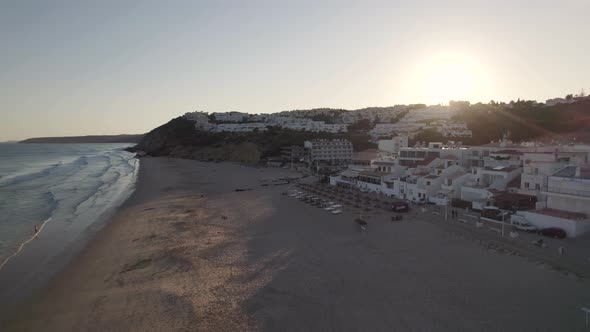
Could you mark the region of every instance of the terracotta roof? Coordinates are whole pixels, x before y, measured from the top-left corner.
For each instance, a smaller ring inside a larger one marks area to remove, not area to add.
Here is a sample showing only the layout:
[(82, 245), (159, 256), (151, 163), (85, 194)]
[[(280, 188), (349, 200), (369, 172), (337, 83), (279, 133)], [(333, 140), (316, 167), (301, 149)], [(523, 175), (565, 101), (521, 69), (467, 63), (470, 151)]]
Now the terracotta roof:
[(536, 201), (536, 196), (522, 194), (516, 193), (504, 192), (493, 196), (492, 198), (498, 200), (510, 201), (515, 200), (521, 200), (525, 199), (534, 200)]
[(416, 165), (422, 166), (426, 166), (430, 164), (431, 162), (437, 158), (438, 157), (430, 157), (420, 161), (416, 162)]
[(498, 195), (504, 193), (506, 192), (502, 191), (492, 188), (488, 189), (485, 189), (489, 192), (495, 195)]
[(520, 188), (521, 184), (521, 175), (519, 175), (509, 182), (507, 185), (508, 188), (512, 187), (513, 188)]
[(359, 173), (359, 175), (372, 176), (381, 176), (389, 174), (390, 173), (377, 171), (375, 170), (371, 171), (367, 170), (368, 171), (363, 171)]
[(545, 209), (530, 211), (528, 212), (534, 213), (551, 216), (565, 219), (576, 220), (583, 220), (589, 218), (586, 214), (567, 211), (555, 209), (547, 208), (543, 208)]

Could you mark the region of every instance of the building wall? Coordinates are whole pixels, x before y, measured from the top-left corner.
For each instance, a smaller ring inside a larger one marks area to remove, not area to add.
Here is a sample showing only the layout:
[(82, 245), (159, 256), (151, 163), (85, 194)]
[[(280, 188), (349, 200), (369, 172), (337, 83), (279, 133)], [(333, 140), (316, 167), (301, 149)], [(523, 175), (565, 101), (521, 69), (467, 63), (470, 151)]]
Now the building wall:
[(443, 177), (443, 182), (441, 184), (441, 189), (451, 190), (450, 198), (461, 198), (461, 194), (462, 190), (461, 189), (464, 183), (469, 180), (471, 175), (469, 174), (463, 174), (463, 175), (454, 179), (452, 179), (452, 181), (450, 185), (446, 185), (444, 182), (444, 178)]
[(399, 153), (400, 149), (403, 148), (407, 148), (408, 146), (408, 137), (406, 136), (397, 136), (389, 140), (379, 140), (378, 144), (378, 148), (379, 150), (391, 153)]
[(309, 149), (309, 156), (311, 161), (326, 161), (343, 162), (352, 160), (353, 147), (351, 142), (347, 140), (313, 140), (304, 142), (305, 149)]
[(482, 188), (475, 188), (464, 186), (461, 189), (461, 199), (467, 201), (472, 201), (481, 199), (486, 198), (490, 198), (491, 194), (486, 190)]
[(428, 179), (425, 177), (418, 179), (418, 183), (417, 183), (419, 188), (423, 189), (426, 194), (427, 198), (434, 195), (441, 189), (442, 179), (441, 177), (437, 177), (436, 179)]
[(552, 177), (548, 178), (547, 190), (551, 192), (552, 191), (570, 194), (590, 197), (590, 179), (572, 178)]
[(522, 174), (521, 181), (521, 189), (535, 195), (541, 190), (546, 187), (546, 182), (547, 176), (539, 174), (536, 175), (532, 174)]
[(561, 194), (557, 193), (545, 192), (547, 199), (546, 206), (549, 208), (573, 212), (584, 213), (590, 216), (590, 197)]
[(530, 224), (540, 229), (544, 228), (555, 227), (563, 229), (566, 233), (568, 237), (576, 237), (581, 235), (590, 231), (590, 221), (586, 219), (587, 220), (574, 220), (559, 218), (555, 217), (531, 212), (527, 211), (518, 211), (515, 215), (524, 217)]
[(482, 169), (481, 172), (481, 179), (483, 183), (496, 189), (501, 190), (505, 190), (508, 183), (517, 177), (522, 172), (522, 168), (517, 168), (509, 172), (488, 170)]

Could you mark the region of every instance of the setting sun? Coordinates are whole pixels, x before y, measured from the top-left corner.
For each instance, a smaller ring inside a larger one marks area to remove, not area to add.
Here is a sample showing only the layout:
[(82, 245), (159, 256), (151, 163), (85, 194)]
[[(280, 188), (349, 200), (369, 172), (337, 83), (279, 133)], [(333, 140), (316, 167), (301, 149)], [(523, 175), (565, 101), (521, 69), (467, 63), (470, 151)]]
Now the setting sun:
[(470, 57), (465, 55), (457, 54), (440, 54), (426, 59), (418, 64), (412, 75), (408, 88), (413, 90), (418, 99), (431, 104), (446, 103), (450, 100), (468, 100), (479, 99), (475, 97), (481, 96), (481, 91), (489, 91), (489, 78), (483, 67)]

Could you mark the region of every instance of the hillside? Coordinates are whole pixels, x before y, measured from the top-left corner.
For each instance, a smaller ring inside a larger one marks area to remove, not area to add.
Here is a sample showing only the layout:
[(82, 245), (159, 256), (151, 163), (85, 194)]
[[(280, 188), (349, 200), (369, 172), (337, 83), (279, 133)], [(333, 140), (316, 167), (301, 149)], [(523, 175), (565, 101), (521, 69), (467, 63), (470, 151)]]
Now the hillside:
[(462, 104), (458, 113), (454, 118), (459, 121), (465, 121), (473, 133), (473, 138), (467, 143), (475, 145), (488, 143), (492, 140), (497, 140), (507, 133), (513, 141), (540, 140), (567, 140), (574, 133), (582, 134), (579, 138), (587, 137), (590, 130), (590, 100), (583, 100), (572, 104), (560, 104), (547, 107), (531, 101), (520, 101), (505, 105), (501, 105), (493, 103), (485, 104), (480, 103), (472, 105)]
[[(356, 151), (376, 147), (369, 140), (367, 132), (373, 124), (367, 119), (358, 120), (349, 127), (350, 132), (335, 134), (323, 132), (318, 133), (293, 130), (270, 126), (266, 131), (243, 132), (239, 133), (199, 131), (195, 130), (194, 122), (183, 117), (178, 117), (146, 134), (131, 151), (143, 151), (150, 156), (171, 156), (190, 159), (211, 160), (223, 160), (256, 162), (262, 158), (280, 155), (281, 146), (302, 145), (305, 140), (317, 138), (324, 139), (344, 138), (351, 140)], [(533, 101), (520, 101), (507, 104), (499, 104), (492, 102), (485, 104), (480, 103), (471, 105), (467, 102), (455, 102), (449, 106), (458, 109), (454, 119), (458, 121), (464, 121), (473, 132), (473, 137), (469, 139), (462, 138), (464, 143), (474, 145), (485, 144), (501, 138), (504, 134), (509, 133), (512, 140), (516, 141), (531, 140), (570, 140), (574, 137), (580, 142), (590, 137), (590, 99), (570, 104), (562, 104), (546, 107)], [(318, 109), (323, 113), (317, 115), (313, 110), (295, 111), (304, 113), (308, 116), (322, 117), (342, 116), (347, 110)], [(440, 141), (445, 139), (437, 131), (425, 130), (411, 141)], [(405, 109), (398, 116), (405, 114), (409, 110)]]
[(58, 137), (49, 137), (31, 138), (18, 142), (21, 143), (27, 144), (34, 143), (139, 143), (145, 135), (142, 134), (140, 135), (100, 135), (80, 136)]
[(130, 151), (142, 151), (151, 156), (172, 156), (181, 158), (205, 160), (226, 160), (248, 162), (256, 162), (262, 158), (279, 155), (282, 146), (298, 145), (302, 146), (305, 140), (317, 138), (329, 139), (336, 138), (345, 138), (351, 140), (356, 150), (362, 150), (376, 146), (369, 142), (369, 137), (362, 133), (345, 133), (341, 134), (317, 133), (290, 130), (271, 127), (267, 130), (262, 132), (238, 133), (217, 133), (194, 130), (194, 122), (183, 117), (179, 117), (149, 132), (135, 147), (128, 149)]

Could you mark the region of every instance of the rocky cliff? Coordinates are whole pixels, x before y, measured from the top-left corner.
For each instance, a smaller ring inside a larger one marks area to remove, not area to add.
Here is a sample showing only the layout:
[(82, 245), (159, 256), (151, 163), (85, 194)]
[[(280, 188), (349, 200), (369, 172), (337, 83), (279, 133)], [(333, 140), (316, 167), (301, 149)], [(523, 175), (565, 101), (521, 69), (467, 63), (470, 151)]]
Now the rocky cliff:
[(238, 140), (225, 134), (196, 131), (194, 128), (194, 122), (183, 117), (178, 117), (159, 127), (149, 132), (135, 147), (128, 149), (130, 151), (137, 152), (141, 151), (150, 156), (169, 156), (179, 158), (203, 160), (221, 160), (243, 162), (258, 162), (261, 156), (261, 152), (257, 144), (243, 140)]

